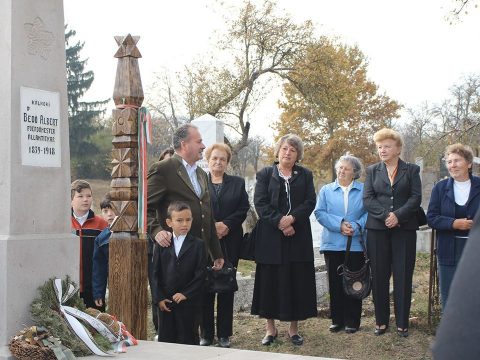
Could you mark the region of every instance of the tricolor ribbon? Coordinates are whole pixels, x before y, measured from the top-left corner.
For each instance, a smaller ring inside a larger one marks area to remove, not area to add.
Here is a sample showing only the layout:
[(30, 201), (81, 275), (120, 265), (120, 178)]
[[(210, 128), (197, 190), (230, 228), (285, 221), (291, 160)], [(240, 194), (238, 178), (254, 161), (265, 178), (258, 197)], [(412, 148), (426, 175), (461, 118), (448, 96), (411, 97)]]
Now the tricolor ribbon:
[[(62, 293), (62, 283), (61, 279), (55, 279), (53, 284), (59, 303), (59, 307), (60, 311), (66, 320), (67, 324), (78, 337), (95, 355), (104, 356), (113, 356), (113, 355), (102, 350), (98, 347), (90, 333), (86, 328), (75, 316), (78, 316), (86, 321), (93, 326), (94, 324), (102, 328), (102, 332), (107, 331), (109, 332), (108, 328), (98, 320), (74, 308), (68, 306), (64, 306), (63, 303), (67, 301), (76, 293), (77, 289), (70, 283), (69, 286), (65, 294)], [(81, 317), (79, 312), (83, 314)], [(89, 316), (91, 319), (87, 320)]]
[(147, 143), (151, 145), (152, 131), (152, 124), (151, 115), (145, 107), (138, 108), (138, 165), (139, 163), (138, 172), (138, 233), (141, 235), (146, 235), (147, 227)]

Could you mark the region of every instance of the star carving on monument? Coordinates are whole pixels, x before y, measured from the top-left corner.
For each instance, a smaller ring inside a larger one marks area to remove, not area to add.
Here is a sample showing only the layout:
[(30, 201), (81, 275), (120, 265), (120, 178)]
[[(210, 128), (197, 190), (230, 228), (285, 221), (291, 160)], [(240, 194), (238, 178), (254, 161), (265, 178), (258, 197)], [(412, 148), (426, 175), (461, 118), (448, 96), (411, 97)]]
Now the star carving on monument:
[(137, 176), (138, 166), (137, 161), (138, 153), (137, 149), (127, 148), (122, 148), (120, 149), (114, 149), (112, 152), (113, 157), (112, 164), (112, 177), (128, 177)]
[(48, 31), (47, 30), (45, 25), (41, 18), (36, 17), (32, 23), (25, 23), (24, 27), (27, 33), (27, 50), (29, 54), (34, 55), (38, 55), (45, 60), (47, 60), (52, 49), (55, 38), (52, 32)]
[(126, 36), (116, 36), (114, 37), (119, 47), (117, 51), (114, 56), (116, 58), (129, 57), (140, 58), (142, 57), (136, 45), (140, 38), (140, 36), (133, 36), (129, 34)]

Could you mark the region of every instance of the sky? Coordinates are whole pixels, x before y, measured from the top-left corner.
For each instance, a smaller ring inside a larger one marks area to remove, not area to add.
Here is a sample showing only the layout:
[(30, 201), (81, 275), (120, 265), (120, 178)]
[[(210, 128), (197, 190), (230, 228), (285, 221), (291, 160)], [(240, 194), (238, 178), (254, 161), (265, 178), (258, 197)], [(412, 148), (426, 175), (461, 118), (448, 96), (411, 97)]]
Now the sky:
[[(415, 108), (427, 100), (430, 104), (440, 103), (448, 97), (450, 87), (469, 74), (480, 74), (480, 9), (473, 9), (458, 22), (451, 24), (446, 17), (455, 4), (452, 0), (278, 0), (278, 8), (291, 15), (296, 23), (311, 19), (318, 35), (336, 36), (342, 42), (359, 47), (369, 60), (368, 77), (379, 86), (380, 91), (408, 108)], [(89, 59), (87, 68), (95, 72), (95, 81), (85, 97), (87, 101), (111, 98), (113, 90), (117, 61), (113, 56), (117, 49), (113, 36), (130, 34), (141, 36), (137, 45), (143, 57), (139, 61), (144, 91), (149, 92), (155, 79), (155, 73), (165, 69), (175, 72), (211, 51), (214, 37), (225, 28), (221, 3), (239, 3), (239, 0), (138, 0), (134, 2), (122, 0), (64, 0), (65, 22), (77, 32), (77, 39), (86, 42), (81, 56)], [(252, 135), (272, 133), (266, 125), (268, 120), (277, 120), (280, 113), (277, 104), (282, 92), (280, 88), (271, 92), (250, 117)]]

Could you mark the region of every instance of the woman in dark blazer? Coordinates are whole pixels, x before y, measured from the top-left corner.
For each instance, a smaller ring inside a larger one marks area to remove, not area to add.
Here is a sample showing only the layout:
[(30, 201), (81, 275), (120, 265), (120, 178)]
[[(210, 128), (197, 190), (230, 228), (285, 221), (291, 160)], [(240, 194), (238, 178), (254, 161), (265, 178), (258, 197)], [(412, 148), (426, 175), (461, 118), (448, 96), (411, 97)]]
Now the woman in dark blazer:
[(445, 161), (450, 177), (439, 182), (433, 187), (427, 214), (427, 221), (430, 227), (437, 231), (437, 251), (439, 270), (440, 289), (442, 308), (445, 308), (451, 283), (464, 248), (475, 216), (480, 205), (480, 178), (471, 174), (473, 159), (473, 152), (470, 147), (459, 144), (454, 144), (447, 147), (445, 153)]
[[(243, 237), (242, 224), (250, 207), (243, 178), (227, 175), (225, 171), (231, 159), (231, 149), (223, 143), (215, 143), (205, 150), (209, 169), (208, 181), (216, 230), (221, 245), (225, 260), (231, 262), (236, 268), (238, 264), (240, 249)], [(217, 321), (216, 326), (219, 347), (231, 347), (229, 338), (232, 334), (234, 292), (221, 294), (206, 293), (204, 297), (203, 322), (201, 345), (205, 346), (212, 345), (215, 333), (214, 310), (215, 297), (217, 297)]]
[(312, 237), (309, 217), (315, 206), (316, 198), (311, 171), (296, 164), (303, 157), (303, 143), (298, 136), (289, 134), (282, 137), (277, 143), (275, 153), (278, 160), (273, 166), (258, 171), (254, 197), (255, 208), (259, 218), (257, 229), (255, 249), (256, 270), (253, 299), (251, 313), (267, 319), (266, 334), (262, 341), (262, 345), (270, 345), (278, 335), (274, 319), (291, 322), (287, 335), (294, 345), (303, 345), (303, 339), (298, 332), (298, 321), (317, 316), (315, 277)]
[(417, 165), (404, 162), (400, 158), (403, 142), (399, 133), (391, 129), (382, 129), (374, 134), (373, 138), (381, 161), (367, 168), (367, 174), (364, 189), (364, 205), (368, 212), (368, 216), (366, 224), (367, 232), (367, 248), (371, 262), (373, 277), (373, 294), (376, 322), (375, 335), (381, 335), (385, 333), (388, 327), (390, 314), (389, 291), (390, 278), (393, 273), (395, 315), (398, 335), (404, 337), (408, 336), (408, 325), (411, 301), (412, 282), (416, 253), (416, 231), (418, 227), (417, 215), (420, 208), (421, 198), (421, 182)]

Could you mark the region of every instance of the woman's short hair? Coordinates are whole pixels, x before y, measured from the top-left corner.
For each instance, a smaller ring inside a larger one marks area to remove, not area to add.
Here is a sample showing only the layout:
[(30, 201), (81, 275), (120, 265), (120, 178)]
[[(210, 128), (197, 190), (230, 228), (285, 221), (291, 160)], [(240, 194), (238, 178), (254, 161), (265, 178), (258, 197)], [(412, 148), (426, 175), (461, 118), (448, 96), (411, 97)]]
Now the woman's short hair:
[(278, 141), (275, 146), (275, 157), (278, 158), (278, 155), (282, 144), (286, 142), (289, 145), (295, 148), (297, 152), (297, 160), (295, 161), (299, 161), (303, 159), (304, 150), (304, 146), (303, 142), (300, 137), (294, 134), (288, 134), (283, 136), (278, 140)]
[(444, 156), (445, 156), (445, 160), (450, 154), (456, 154), (464, 158), (467, 162), (467, 163), (472, 164), (473, 162), (474, 154), (472, 149), (470, 146), (461, 144), (462, 143), (457, 143), (447, 146), (446, 148)]
[(377, 143), (385, 140), (390, 139), (395, 141), (398, 147), (402, 147), (403, 145), (403, 139), (400, 133), (392, 129), (388, 128), (384, 128), (374, 133), (373, 138), (374, 142)]
[(335, 164), (335, 170), (339, 171), (338, 170), (339, 167), (341, 162), (348, 162), (352, 166), (354, 173), (353, 178), (356, 179), (360, 178), (363, 172), (363, 165), (362, 161), (358, 158), (352, 155), (347, 154), (340, 157)]
[(215, 149), (226, 152), (227, 156), (227, 163), (231, 163), (230, 162), (232, 156), (232, 153), (230, 147), (227, 145), (223, 143), (215, 143), (211, 145), (205, 150), (205, 157), (208, 162), (209, 158), (210, 160), (211, 154)]

